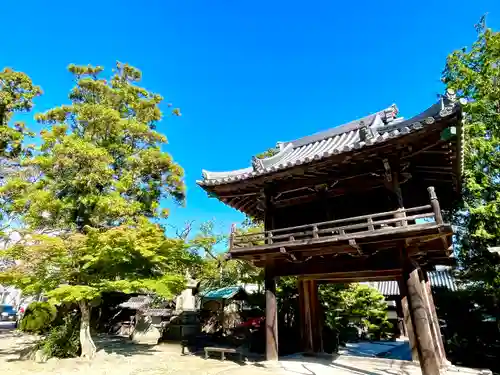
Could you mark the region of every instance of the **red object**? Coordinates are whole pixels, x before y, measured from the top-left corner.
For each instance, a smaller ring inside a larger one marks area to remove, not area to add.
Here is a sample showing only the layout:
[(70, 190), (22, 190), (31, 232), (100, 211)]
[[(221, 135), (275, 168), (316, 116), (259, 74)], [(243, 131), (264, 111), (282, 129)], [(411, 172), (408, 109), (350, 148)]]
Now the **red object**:
[(252, 318), (241, 324), (237, 327), (260, 327), (261, 324), (265, 318), (263, 317), (260, 317), (256, 318)]

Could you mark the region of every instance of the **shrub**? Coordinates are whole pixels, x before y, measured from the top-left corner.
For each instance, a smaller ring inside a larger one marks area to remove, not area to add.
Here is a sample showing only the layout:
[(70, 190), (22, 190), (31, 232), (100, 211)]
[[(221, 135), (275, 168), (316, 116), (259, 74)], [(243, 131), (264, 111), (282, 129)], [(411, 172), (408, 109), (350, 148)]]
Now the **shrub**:
[(42, 349), (48, 357), (65, 358), (69, 358), (79, 356), (81, 347), (80, 346), (79, 332), (80, 324), (80, 317), (78, 313), (72, 313), (72, 314), (64, 316), (62, 324), (53, 327), (45, 338), (38, 343), (38, 349)]
[(19, 325), (19, 328), (21, 331), (33, 333), (44, 333), (48, 331), (57, 314), (57, 310), (55, 306), (47, 302), (32, 302), (27, 308), (21, 321)]

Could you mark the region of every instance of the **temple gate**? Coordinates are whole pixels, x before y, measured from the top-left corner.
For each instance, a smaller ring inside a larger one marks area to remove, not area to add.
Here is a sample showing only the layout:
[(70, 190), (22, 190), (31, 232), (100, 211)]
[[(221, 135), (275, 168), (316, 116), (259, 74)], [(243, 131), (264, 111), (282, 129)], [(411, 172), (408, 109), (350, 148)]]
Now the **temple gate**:
[(446, 360), (439, 326), (426, 274), (437, 265), (449, 265), (452, 261), (452, 226), (444, 222), (441, 209), (449, 209), (460, 196), (461, 182), (463, 133), (461, 124), (462, 110), (452, 91), (448, 91), (439, 101), (422, 113), (408, 120), (401, 118), (395, 105), (350, 123), (290, 142), (278, 143), (276, 154), (263, 159), (253, 158), (251, 167), (229, 172), (203, 172), (203, 179), (197, 183), (212, 196), (240, 211), (265, 223), (265, 229), (263, 233), (243, 235), (231, 234), (228, 256), (249, 261), (265, 269), (266, 309), (266, 355), (268, 360), (276, 360), (278, 356), (278, 341), (276, 292), (276, 277), (294, 275), (299, 277), (300, 314), (304, 351), (316, 353), (323, 350), (320, 308), (318, 298), (318, 283), (399, 280), (404, 316), (414, 359), (418, 359), (424, 375), (438, 374)]

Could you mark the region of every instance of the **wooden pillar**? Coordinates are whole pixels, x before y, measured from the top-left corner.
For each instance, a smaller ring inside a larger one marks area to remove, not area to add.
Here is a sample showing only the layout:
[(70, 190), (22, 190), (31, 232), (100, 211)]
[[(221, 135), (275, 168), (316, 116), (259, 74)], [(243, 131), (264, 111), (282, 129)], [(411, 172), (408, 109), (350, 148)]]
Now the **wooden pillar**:
[(403, 277), (407, 287), (409, 311), (416, 340), (420, 365), (422, 371), (422, 375), (440, 375), (440, 368), (437, 356), (434, 349), (434, 345), (429, 323), (425, 300), (422, 290), (419, 275), (419, 267), (409, 259), (406, 249), (402, 250), (403, 260)]
[(431, 206), (433, 210), (434, 216), (435, 214), (435, 220), (438, 225), (443, 224), (443, 220), (439, 202), (436, 195), (434, 187), (431, 186), (427, 188), (429, 194)]
[(260, 200), (261, 198), (261, 203), (264, 210), (264, 225), (265, 231), (267, 231), (275, 229), (275, 220), (274, 216), (275, 216), (274, 208), (273, 192), (272, 187), (268, 186), (262, 190)]
[(323, 342), (322, 337), (323, 325), (323, 321), (321, 305), (319, 299), (318, 288), (319, 286), (316, 280), (310, 280), (310, 294), (311, 296), (310, 301), (311, 305), (312, 317), (313, 349), (315, 353), (319, 353), (323, 352)]
[(439, 322), (437, 315), (433, 298), (430, 284), (426, 270), (421, 270), (421, 281), (422, 291), (424, 295), (427, 306), (428, 318), (430, 323), (430, 327), (434, 342), (434, 346), (438, 359), (440, 366), (443, 366), (447, 364), (446, 354), (442, 337), (440, 329)]
[[(401, 188), (400, 189), (399, 176), (400, 166), (399, 161), (395, 160), (390, 160), (384, 159), (383, 161), (385, 172), (385, 177), (384, 181), (386, 189), (388, 189), (390, 193), (389, 196), (391, 203), (391, 209), (398, 210), (404, 210), (404, 206)], [(399, 212), (394, 215), (395, 218), (402, 217), (401, 221), (396, 222), (395, 225), (396, 227), (405, 226), (407, 225), (407, 221), (403, 219), (406, 215), (405, 212)]]
[(299, 279), (298, 282), (299, 304), (299, 311), (300, 315), (299, 317), (302, 348), (303, 351), (308, 353), (313, 351), (312, 324), (311, 313), (310, 309), (308, 289), (307, 284), (307, 280)]
[(276, 289), (276, 282), (272, 266), (266, 266), (265, 271), (265, 285), (266, 307), (265, 330), (266, 328), (266, 360), (271, 361), (278, 360), (278, 323), (277, 312)]
[(298, 279), (300, 322), (302, 349), (308, 353), (319, 353), (323, 351), (322, 332), (322, 327), (321, 308), (318, 296), (318, 286), (316, 280), (310, 280)]
[(403, 314), (403, 323), (405, 330), (407, 338), (408, 336), (413, 361), (419, 361), (417, 344), (413, 329), (408, 302), (408, 298), (407, 287), (406, 282), (402, 279), (398, 280), (401, 302), (401, 306)]

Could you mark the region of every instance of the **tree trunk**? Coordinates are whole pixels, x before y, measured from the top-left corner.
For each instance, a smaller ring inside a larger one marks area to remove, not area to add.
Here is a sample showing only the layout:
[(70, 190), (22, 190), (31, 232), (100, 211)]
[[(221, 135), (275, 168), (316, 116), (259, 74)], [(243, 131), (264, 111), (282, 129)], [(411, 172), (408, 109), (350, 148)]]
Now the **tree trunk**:
[(79, 305), (81, 313), (80, 338), (81, 350), (81, 356), (89, 359), (93, 358), (96, 352), (96, 347), (91, 336), (90, 331), (90, 321), (91, 309), (90, 304), (86, 301), (80, 301)]

